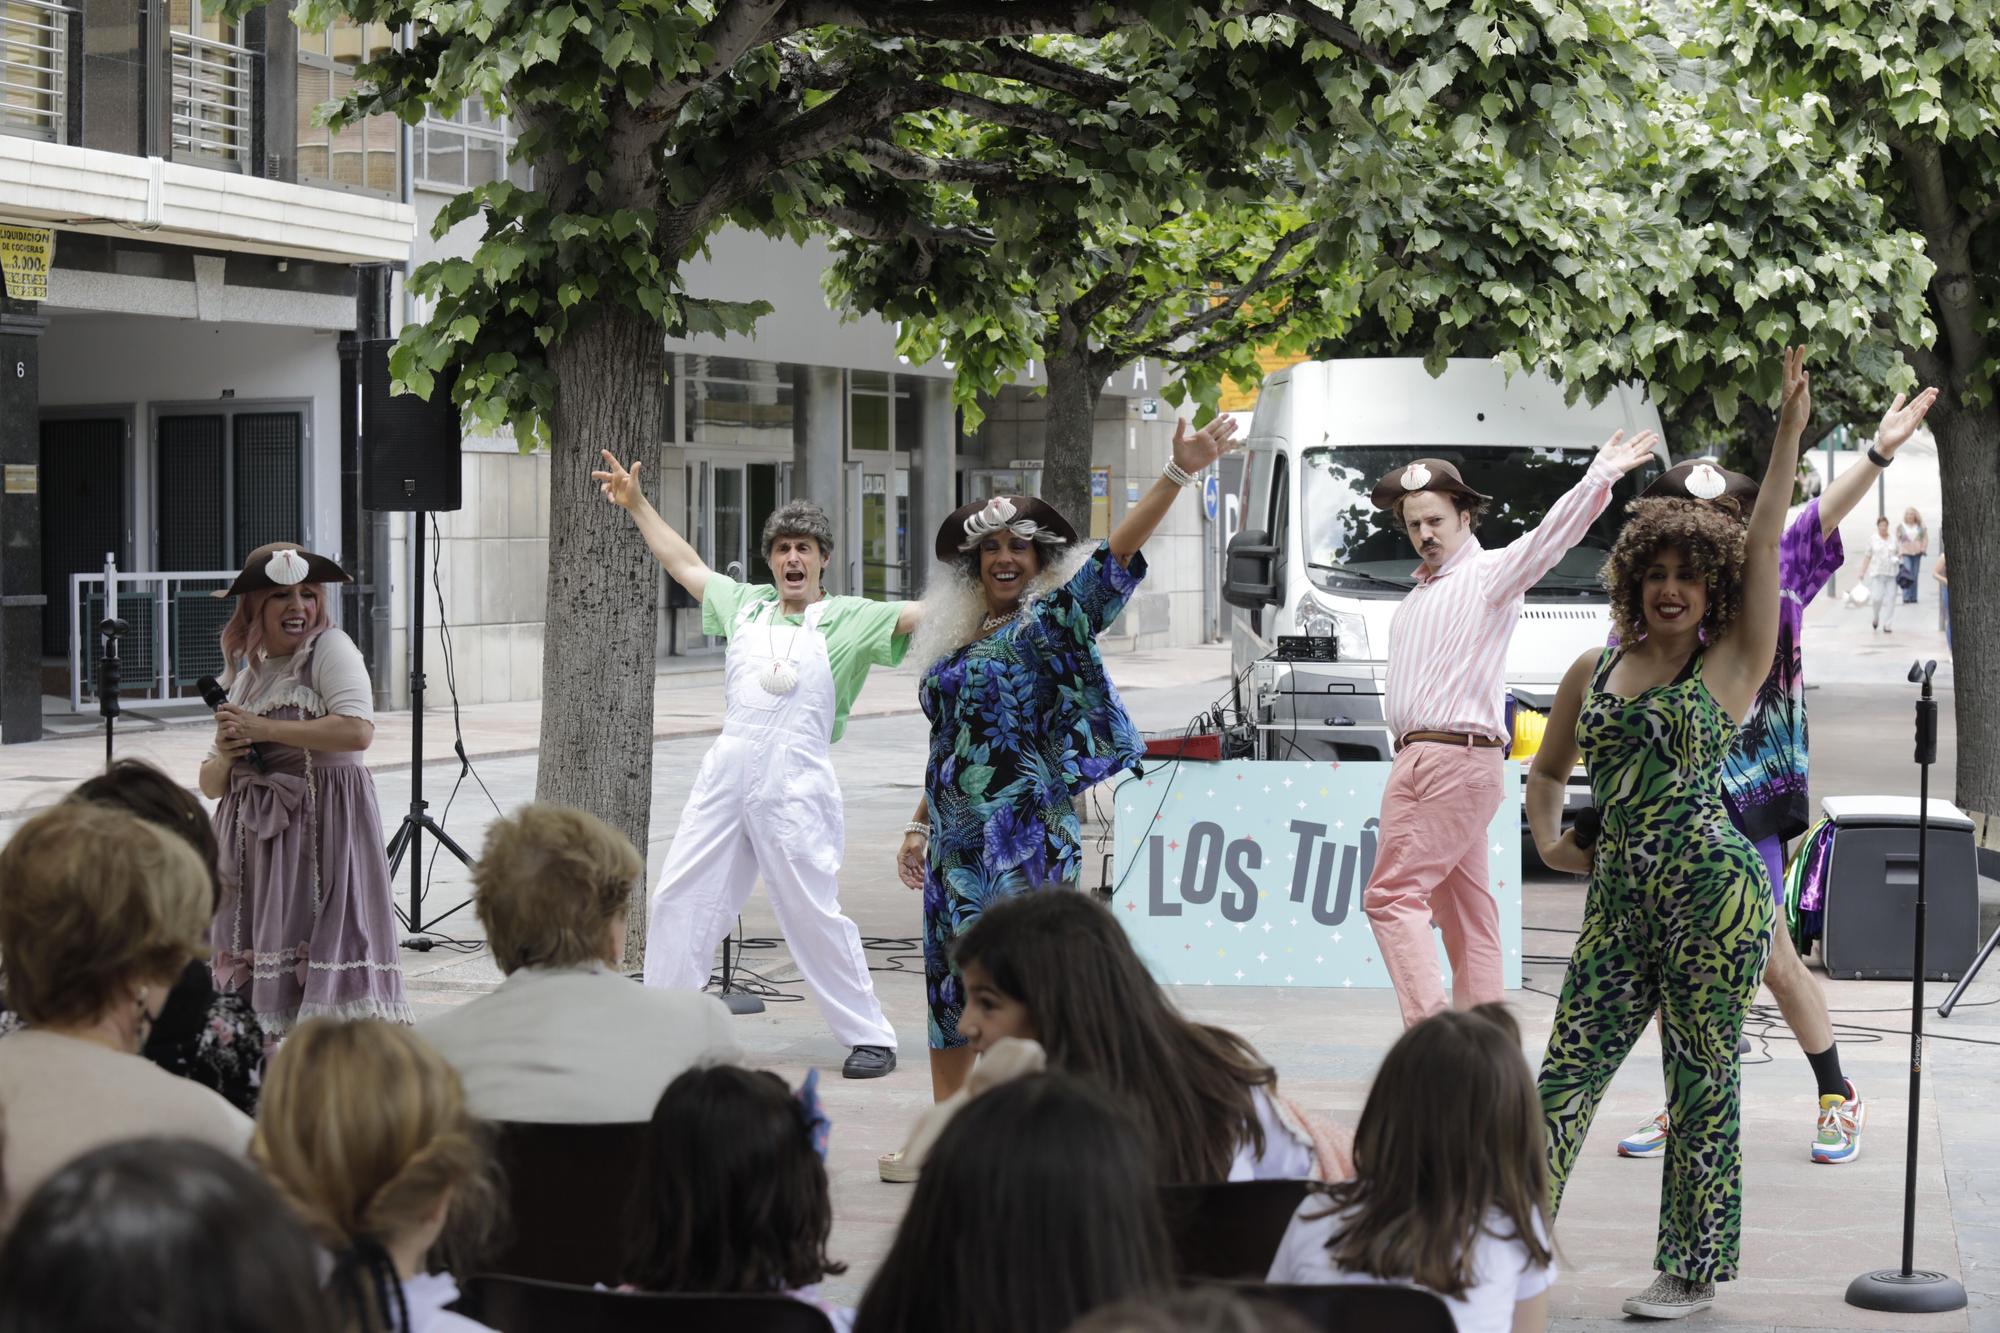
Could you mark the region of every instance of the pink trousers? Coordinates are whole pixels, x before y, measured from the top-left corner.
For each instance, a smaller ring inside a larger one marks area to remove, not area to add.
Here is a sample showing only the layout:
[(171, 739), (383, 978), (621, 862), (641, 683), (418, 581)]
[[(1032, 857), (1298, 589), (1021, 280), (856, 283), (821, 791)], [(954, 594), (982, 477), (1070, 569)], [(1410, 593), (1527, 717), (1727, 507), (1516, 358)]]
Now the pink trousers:
[(1363, 902), (1408, 1027), (1448, 1006), (1432, 933), (1433, 922), (1442, 935), (1453, 976), (1453, 1002), (1461, 1009), (1502, 998), (1502, 960), (1498, 906), (1488, 883), (1488, 829), (1501, 800), (1504, 750), (1417, 741), (1397, 754), (1383, 797), (1377, 856)]

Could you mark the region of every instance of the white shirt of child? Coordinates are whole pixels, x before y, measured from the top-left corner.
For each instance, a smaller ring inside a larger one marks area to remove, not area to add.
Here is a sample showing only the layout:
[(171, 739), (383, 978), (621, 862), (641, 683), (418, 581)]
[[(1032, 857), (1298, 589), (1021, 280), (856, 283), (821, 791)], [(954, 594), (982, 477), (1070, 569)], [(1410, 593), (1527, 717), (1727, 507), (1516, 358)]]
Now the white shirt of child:
[(455, 1281), (449, 1274), (419, 1274), (403, 1283), (403, 1293), (408, 1308), (410, 1333), (496, 1333), (488, 1326), (446, 1308), (458, 1300), (460, 1293)]
[[(1536, 1266), (1502, 1214), (1490, 1212), (1473, 1257), (1474, 1282), (1461, 1297), (1441, 1297), (1451, 1311), (1458, 1333), (1510, 1333), (1517, 1303), (1540, 1294), (1552, 1285), (1558, 1272), (1554, 1265)], [(1267, 1278), (1273, 1284), (1339, 1284), (1414, 1285), (1338, 1268), (1327, 1247), (1345, 1213), (1329, 1211), (1324, 1197), (1311, 1197), (1300, 1207), (1284, 1235)], [(1536, 1228), (1546, 1245), (1546, 1235), (1538, 1218)]]
[(1313, 1145), (1296, 1137), (1281, 1119), (1275, 1104), (1263, 1088), (1252, 1088), (1252, 1098), (1265, 1141), (1263, 1153), (1258, 1155), (1248, 1140), (1237, 1150), (1226, 1178), (1231, 1181), (1274, 1180), (1301, 1180), (1313, 1178), (1315, 1159)]

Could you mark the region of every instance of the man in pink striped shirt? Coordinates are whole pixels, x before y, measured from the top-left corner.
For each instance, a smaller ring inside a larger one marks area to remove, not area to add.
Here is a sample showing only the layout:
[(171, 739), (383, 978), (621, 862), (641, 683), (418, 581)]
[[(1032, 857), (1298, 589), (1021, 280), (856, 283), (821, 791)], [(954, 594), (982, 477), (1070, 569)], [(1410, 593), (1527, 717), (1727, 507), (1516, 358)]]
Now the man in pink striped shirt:
[(1500, 803), (1507, 735), (1503, 667), (1526, 592), (1581, 538), (1609, 501), (1613, 482), (1652, 457), (1658, 437), (1648, 430), (1628, 441), (1621, 430), (1610, 438), (1579, 483), (1550, 507), (1541, 524), (1501, 550), (1482, 549), (1473, 531), (1489, 498), (1468, 486), (1451, 463), (1426, 457), (1385, 475), (1370, 495), (1376, 507), (1395, 511), (1422, 563), (1413, 573), (1416, 583), (1391, 618), (1383, 710), (1398, 750), (1383, 798), (1378, 853), (1363, 902), (1408, 1027), (1448, 1006), (1432, 940), (1432, 921), (1443, 935), (1459, 1009), (1503, 998), (1498, 905), (1488, 886), (1487, 829)]

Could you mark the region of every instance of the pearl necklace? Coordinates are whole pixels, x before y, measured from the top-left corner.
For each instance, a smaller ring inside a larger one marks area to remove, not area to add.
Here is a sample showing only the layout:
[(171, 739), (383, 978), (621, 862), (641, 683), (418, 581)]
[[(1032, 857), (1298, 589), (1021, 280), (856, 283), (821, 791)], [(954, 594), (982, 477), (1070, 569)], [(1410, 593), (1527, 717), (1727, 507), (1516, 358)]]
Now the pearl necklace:
[(987, 634), (1007, 624), (1018, 616), (1021, 608), (1017, 607), (1003, 614), (987, 616), (983, 622), (981, 631), (982, 635)]

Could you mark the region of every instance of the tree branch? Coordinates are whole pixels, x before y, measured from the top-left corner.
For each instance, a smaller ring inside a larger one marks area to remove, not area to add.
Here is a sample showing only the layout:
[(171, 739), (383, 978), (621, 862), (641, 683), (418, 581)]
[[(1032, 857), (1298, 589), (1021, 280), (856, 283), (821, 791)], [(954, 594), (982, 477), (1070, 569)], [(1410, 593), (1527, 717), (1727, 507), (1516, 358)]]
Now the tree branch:
[[(1265, 16), (1289, 18), (1322, 39), (1388, 73), (1403, 74), (1410, 68), (1410, 62), (1396, 57), (1385, 48), (1362, 37), (1357, 30), (1336, 18), (1331, 12), (1319, 8), (1309, 0), (1251, 0), (1244, 7), (1244, 16)], [(1465, 102), (1462, 94), (1449, 87), (1440, 91), (1434, 99), (1438, 105), (1448, 110), (1456, 109)]]
[(946, 90), (913, 81), (894, 88), (849, 89), (796, 116), (788, 125), (769, 135), (759, 135), (745, 143), (713, 177), (707, 190), (693, 203), (674, 210), (674, 230), (680, 240), (700, 236), (718, 218), (757, 190), (770, 176), (789, 167), (833, 151), (907, 112), (937, 107), (937, 97)]
[(1917, 209), (1935, 268), (1930, 286), (1932, 302), (1949, 345), (1946, 353), (1953, 371), (1961, 378), (1971, 375), (1984, 359), (1984, 340), (1977, 322), (1977, 296), (1972, 278), (1968, 231), (1944, 174), (1941, 148), (1933, 141), (1911, 143), (1907, 152), (1899, 153), (1900, 163)]
[(909, 240), (929, 249), (963, 245), (982, 249), (990, 247), (994, 239), (991, 234), (978, 228), (936, 225), (910, 215), (851, 205), (825, 205), (809, 209), (811, 215), (862, 240), (879, 243)]
[(1089, 37), (1145, 22), (1145, 15), (1135, 6), (1111, 6), (1100, 14), (1092, 0), (968, 0), (952, 3), (936, 0), (794, 0), (792, 9), (802, 21), (800, 26), (834, 24), (886, 36), (905, 36), (967, 41), (1051, 34), (1070, 34)]
[(929, 157), (880, 138), (868, 138), (861, 141), (859, 151), (864, 160), (890, 178), (903, 181), (967, 183), (1000, 188), (1017, 188), (1029, 182), (1013, 167), (961, 159), (941, 159)]
[(1135, 241), (1122, 249), (1110, 268), (1078, 298), (1069, 306), (1076, 319), (1087, 325), (1124, 293), (1130, 282), (1130, 271), (1138, 256), (1139, 242)]
[(1078, 125), (1067, 117), (1024, 104), (1005, 103), (935, 84), (919, 82), (911, 86), (927, 90), (936, 100), (927, 104), (958, 112), (971, 119), (1037, 134), (1056, 141), (1092, 148), (1101, 147), (1101, 140), (1095, 131)]
[(1098, 106), (1124, 95), (1130, 87), (1126, 82), (1011, 46), (996, 49), (980, 48), (985, 58), (979, 69), (983, 73), (1068, 94), (1080, 101)]
[(1278, 275), (1278, 270), (1292, 251), (1317, 233), (1320, 224), (1307, 224), (1292, 230), (1281, 237), (1251, 277), (1198, 314), (1171, 327), (1153, 341), (1157, 343), (1175, 343), (1197, 336), (1235, 314), (1248, 299), (1271, 285)]
[(703, 31), (702, 42), (712, 50), (711, 58), (697, 71), (677, 77), (659, 85), (647, 99), (642, 107), (647, 120), (660, 121), (670, 118), (691, 95), (729, 69), (758, 44), (787, 36), (803, 27), (796, 14), (786, 14), (789, 0), (729, 0)]

